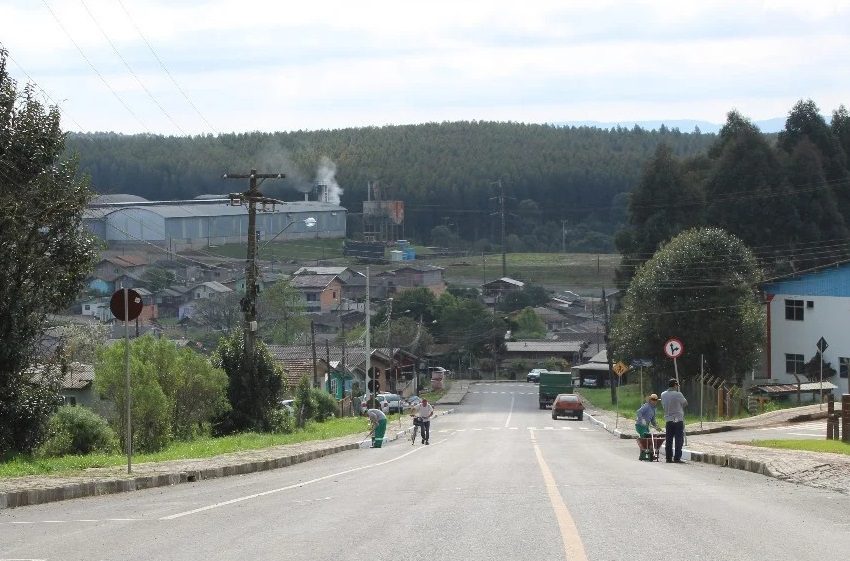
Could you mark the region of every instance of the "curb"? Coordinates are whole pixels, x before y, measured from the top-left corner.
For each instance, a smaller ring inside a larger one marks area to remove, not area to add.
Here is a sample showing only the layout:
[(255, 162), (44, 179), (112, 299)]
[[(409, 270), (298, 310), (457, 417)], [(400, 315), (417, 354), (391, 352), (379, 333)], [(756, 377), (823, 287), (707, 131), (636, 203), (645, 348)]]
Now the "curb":
[[(770, 477), (776, 477), (764, 462), (741, 457), (721, 454), (711, 454), (698, 452), (683, 448), (682, 456), (685, 460), (746, 471)], [(627, 434), (617, 429), (609, 429), (607, 424), (595, 418), (591, 414), (584, 413), (590, 420), (612, 434), (622, 439), (635, 439), (636, 435)], [(733, 431), (735, 427), (724, 426), (700, 431), (689, 432), (690, 435), (704, 434)]]
[(115, 478), (43, 488), (12, 491), (0, 493), (0, 509), (13, 508), (87, 497), (121, 493), (193, 482), (236, 475), (240, 475), (282, 468), (312, 460), (329, 455), (359, 448), (357, 442), (328, 448), (265, 460), (192, 470), (168, 472), (152, 475), (124, 478)]
[(691, 461), (709, 464), (721, 467), (726, 467), (750, 472), (770, 477), (775, 477), (765, 462), (735, 456), (720, 454), (713, 454), (691, 451), (687, 451)]

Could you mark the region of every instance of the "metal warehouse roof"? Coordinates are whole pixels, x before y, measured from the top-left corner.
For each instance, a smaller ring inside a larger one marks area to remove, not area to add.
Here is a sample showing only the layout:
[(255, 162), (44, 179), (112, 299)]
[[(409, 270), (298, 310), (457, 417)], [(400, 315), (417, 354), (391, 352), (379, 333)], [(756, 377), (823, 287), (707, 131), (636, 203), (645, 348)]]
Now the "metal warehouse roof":
[(549, 341), (545, 342), (533, 341), (515, 341), (515, 342), (505, 342), (507, 352), (542, 352), (565, 353), (580, 352), (581, 341), (563, 341), (553, 342)]
[[(233, 206), (226, 202), (212, 201), (162, 201), (158, 202), (120, 203), (111, 203), (88, 207), (83, 215), (85, 219), (98, 219), (114, 213), (129, 210), (145, 210), (166, 218), (181, 218), (227, 216), (240, 216), (247, 215), (247, 208), (243, 206)], [(320, 212), (346, 212), (345, 208), (331, 203), (311, 201), (295, 201), (276, 204), (274, 214)]]

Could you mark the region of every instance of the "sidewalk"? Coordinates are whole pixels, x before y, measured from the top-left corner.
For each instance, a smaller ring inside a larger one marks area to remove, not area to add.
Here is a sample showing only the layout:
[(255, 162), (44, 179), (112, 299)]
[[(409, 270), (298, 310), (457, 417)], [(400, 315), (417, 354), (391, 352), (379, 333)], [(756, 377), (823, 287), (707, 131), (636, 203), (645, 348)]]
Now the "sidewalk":
[[(349, 450), (359, 449), (362, 442), (367, 441), (366, 423), (362, 433), (325, 441), (314, 441), (232, 453), (207, 458), (133, 464), (133, 474), (127, 474), (126, 465), (106, 468), (90, 468), (71, 475), (36, 475), (0, 479), (0, 510), (5, 509), (85, 497), (119, 493), (276, 469), (281, 468)], [(403, 418), (400, 427), (398, 421), (388, 423), (385, 442), (390, 442), (410, 434), (412, 425), (409, 419)], [(437, 416), (453, 413), (453, 409), (437, 411)]]
[[(704, 423), (701, 430), (698, 423), (685, 426), (689, 444), (683, 450), (683, 458), (687, 460), (748, 471), (787, 481), (824, 489), (850, 494), (850, 456), (838, 454), (763, 448), (735, 442), (735, 431), (739, 429), (763, 427), (799, 421), (806, 421), (825, 417), (826, 407), (821, 410), (818, 404), (796, 408), (780, 410), (744, 419)], [(621, 417), (617, 423), (616, 413), (596, 408), (587, 403), (586, 416), (593, 422), (620, 438), (637, 438), (632, 420)], [(698, 439), (700, 434), (728, 432), (728, 441)]]

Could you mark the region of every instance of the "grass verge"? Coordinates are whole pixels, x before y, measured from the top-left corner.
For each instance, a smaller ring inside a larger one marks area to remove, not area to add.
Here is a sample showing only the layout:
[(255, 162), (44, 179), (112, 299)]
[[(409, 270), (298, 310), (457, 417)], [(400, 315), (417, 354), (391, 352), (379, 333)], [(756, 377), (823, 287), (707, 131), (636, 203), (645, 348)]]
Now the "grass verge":
[[(331, 419), (323, 423), (310, 423), (304, 429), (288, 434), (272, 434), (246, 433), (217, 438), (209, 437), (186, 442), (175, 442), (165, 449), (156, 453), (138, 454), (133, 456), (134, 463), (159, 462), (174, 460), (207, 458), (228, 453), (317, 440), (326, 440), (368, 431), (368, 424), (364, 419), (348, 417)], [(121, 454), (92, 454), (80, 456), (66, 456), (51, 458), (41, 458), (28, 455), (17, 455), (0, 464), (0, 478), (49, 474), (59, 475), (69, 474), (91, 468), (118, 466), (126, 465), (126, 456)]]
[(798, 450), (816, 452), (836, 453), (839, 454), (850, 455), (850, 445), (841, 441), (829, 440), (792, 440), (756, 440), (748, 442), (741, 442), (741, 444), (770, 448), (790, 450)]

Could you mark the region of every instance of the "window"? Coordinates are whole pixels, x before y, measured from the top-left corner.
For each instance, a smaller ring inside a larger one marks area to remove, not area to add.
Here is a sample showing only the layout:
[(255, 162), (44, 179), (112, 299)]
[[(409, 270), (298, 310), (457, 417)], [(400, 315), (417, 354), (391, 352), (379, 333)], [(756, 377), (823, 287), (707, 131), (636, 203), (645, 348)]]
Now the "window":
[(84, 306), (84, 310), (88, 311), (88, 310), (92, 309), (89, 307), (91, 306), (87, 304), (85, 305)]
[(840, 378), (848, 378), (848, 371), (850, 371), (850, 357), (839, 357), (839, 374)]
[(785, 353), (786, 365), (786, 374), (803, 374), (804, 370), (804, 356), (801, 354), (791, 354)]
[(318, 301), (318, 294), (314, 293), (307, 293), (305, 294), (307, 302), (313, 302)]
[(337, 293), (336, 291), (332, 291), (332, 298), (335, 299), (337, 298)]
[(785, 316), (786, 320), (803, 321), (804, 317), (804, 304), (803, 300), (793, 300), (785, 299)]

